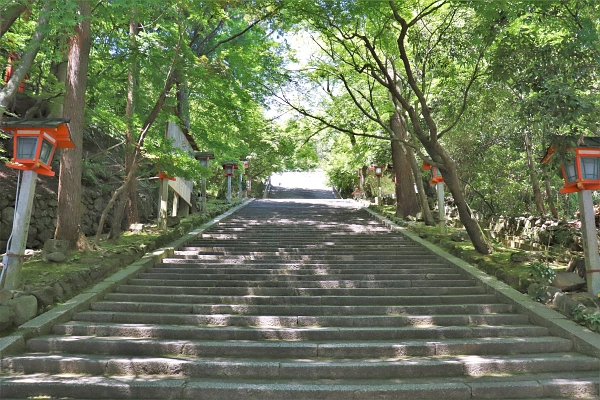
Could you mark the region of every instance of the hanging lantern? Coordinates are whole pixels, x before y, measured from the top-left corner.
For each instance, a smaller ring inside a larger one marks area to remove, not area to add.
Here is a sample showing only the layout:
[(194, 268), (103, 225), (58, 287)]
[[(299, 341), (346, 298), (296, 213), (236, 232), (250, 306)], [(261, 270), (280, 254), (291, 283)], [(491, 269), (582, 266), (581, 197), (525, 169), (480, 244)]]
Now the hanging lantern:
[[(582, 143), (572, 147), (566, 147), (566, 150), (574, 152), (574, 156), (570, 159), (561, 164), (561, 170), (565, 183), (559, 192), (563, 194), (578, 192), (584, 190), (600, 190), (600, 137), (584, 137)], [(557, 149), (557, 145), (553, 145), (548, 148), (546, 153), (541, 162), (544, 163), (549, 163), (553, 155)], [(577, 143), (577, 138), (572, 138), (572, 143)]]
[(438, 183), (445, 183), (442, 175), (438, 168), (433, 166), (428, 163), (424, 161), (423, 163), (422, 170), (429, 170), (431, 173), (431, 180), (428, 182), (432, 185), (434, 185)]
[(10, 161), (6, 163), (8, 167), (21, 170), (31, 170), (41, 175), (52, 176), (56, 175), (51, 168), (52, 159), (57, 148), (75, 148), (70, 135), (69, 120), (63, 119), (31, 119), (27, 120), (13, 119), (9, 119), (0, 125), (3, 131), (8, 131), (13, 132), (13, 156)]
[(222, 164), (224, 171), (225, 176), (234, 176), (234, 170), (238, 170), (238, 166), (237, 162), (224, 162)]
[(195, 158), (200, 162), (201, 166), (207, 168), (209, 165), (210, 160), (215, 158), (213, 152), (196, 152), (195, 154)]
[(373, 165), (373, 172), (375, 177), (380, 178), (382, 177), (384, 169), (382, 166), (377, 165)]

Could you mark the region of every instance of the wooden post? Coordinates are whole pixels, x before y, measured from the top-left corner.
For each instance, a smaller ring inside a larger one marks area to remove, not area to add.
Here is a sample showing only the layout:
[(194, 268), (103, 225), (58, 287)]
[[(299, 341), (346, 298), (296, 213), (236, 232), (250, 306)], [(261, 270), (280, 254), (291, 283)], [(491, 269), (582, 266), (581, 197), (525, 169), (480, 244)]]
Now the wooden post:
[(376, 200), (376, 205), (380, 205), (382, 203), (381, 200), (382, 193), (381, 188), (381, 182), (380, 184), (381, 177), (378, 176), (377, 179), (378, 188), (378, 192)]
[(15, 216), (13, 222), (12, 234), (9, 247), (7, 253), (3, 258), (6, 274), (5, 279), (4, 288), (8, 290), (20, 290), (22, 285), (21, 281), (23, 258), (25, 252), (35, 190), (37, 177), (37, 173), (30, 170), (22, 171), (22, 177), (15, 206)]
[(166, 229), (167, 221), (166, 219), (167, 215), (168, 191), (168, 180), (169, 179), (165, 178), (160, 179), (159, 198), (158, 223), (158, 228), (162, 230)]
[(180, 196), (176, 193), (174, 193), (173, 200), (171, 216), (176, 217), (174, 216), (178, 216), (179, 206), (180, 200)]
[(206, 189), (206, 178), (203, 177), (202, 179), (201, 198), (201, 212), (205, 212), (207, 210), (207, 206), (206, 204), (207, 200)]
[(595, 222), (592, 194), (592, 190), (583, 190), (578, 193), (580, 213), (582, 228), (581, 226), (584, 251), (585, 264), (587, 276), (587, 287), (588, 293), (597, 298), (600, 288), (600, 258), (598, 248), (598, 240)]
[(241, 172), (239, 175), (238, 196), (238, 198), (241, 198), (242, 188), (242, 177), (243, 179)]
[(436, 185), (438, 198), (439, 218), (439, 227), (440, 233), (445, 234), (447, 233), (447, 229), (445, 215), (446, 217), (445, 208), (444, 183), (439, 181)]

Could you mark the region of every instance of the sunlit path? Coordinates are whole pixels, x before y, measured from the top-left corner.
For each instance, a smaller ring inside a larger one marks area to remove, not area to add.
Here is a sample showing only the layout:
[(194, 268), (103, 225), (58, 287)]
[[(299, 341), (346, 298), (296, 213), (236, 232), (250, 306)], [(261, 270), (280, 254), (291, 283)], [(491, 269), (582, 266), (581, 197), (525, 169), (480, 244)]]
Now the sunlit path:
[(392, 232), (348, 200), (256, 200), (176, 251), (175, 255), (149, 269), (73, 317), (72, 321), (56, 325), (52, 334), (27, 341), (27, 353), (3, 358), (0, 399), (45, 396), (53, 398), (348, 399), (595, 398), (600, 380), (598, 359), (575, 353), (572, 341), (550, 335), (549, 329), (531, 324), (527, 316), (516, 313), (513, 306), (501, 302), (454, 265), (398, 232)]
[(335, 197), (332, 187), (326, 183), (326, 177), (323, 171), (316, 171), (312, 172), (287, 172), (275, 174), (271, 177), (271, 190), (269, 191), (268, 198), (273, 199), (334, 199)]

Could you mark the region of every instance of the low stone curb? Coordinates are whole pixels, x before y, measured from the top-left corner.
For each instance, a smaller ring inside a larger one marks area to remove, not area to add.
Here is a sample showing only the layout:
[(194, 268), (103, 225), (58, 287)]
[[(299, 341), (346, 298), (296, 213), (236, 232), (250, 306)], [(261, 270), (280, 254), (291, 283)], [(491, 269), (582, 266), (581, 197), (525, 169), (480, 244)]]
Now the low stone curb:
[(532, 323), (548, 328), (552, 335), (572, 340), (576, 351), (583, 354), (600, 358), (600, 335), (570, 320), (565, 316), (535, 301), (504, 283), (443, 250), (437, 246), (421, 238), (405, 228), (399, 226), (390, 220), (365, 207), (362, 208), (390, 228), (400, 232), (415, 242), (419, 243), (444, 260), (458, 267), (485, 287), (487, 292), (497, 295), (501, 302), (512, 305), (517, 312), (527, 315)]
[(60, 305), (18, 327), (16, 331), (7, 336), (0, 338), (0, 357), (25, 351), (25, 342), (29, 339), (50, 333), (54, 325), (71, 320), (74, 314), (88, 309), (91, 303), (100, 300), (108, 293), (113, 291), (116, 287), (152, 267), (163, 259), (172, 256), (175, 250), (189, 241), (194, 239), (207, 229), (233, 214), (253, 201), (255, 199), (248, 199), (239, 205), (216, 217), (189, 233), (163, 247), (145, 255), (139, 260), (110, 276), (103, 281), (85, 290), (80, 294)]

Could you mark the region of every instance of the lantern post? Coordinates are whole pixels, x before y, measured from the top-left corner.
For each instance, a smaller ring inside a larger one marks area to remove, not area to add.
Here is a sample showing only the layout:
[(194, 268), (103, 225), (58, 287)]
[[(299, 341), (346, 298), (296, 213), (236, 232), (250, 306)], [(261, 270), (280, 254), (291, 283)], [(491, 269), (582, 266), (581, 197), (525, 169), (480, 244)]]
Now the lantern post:
[[(561, 169), (565, 183), (559, 192), (563, 194), (577, 192), (579, 205), (586, 272), (587, 291), (594, 296), (598, 296), (600, 292), (600, 257), (598, 247), (598, 237), (596, 229), (592, 190), (600, 190), (600, 137), (584, 137), (581, 142), (576, 138), (568, 138), (571, 142), (572, 146), (563, 146), (575, 155), (561, 165)], [(552, 145), (548, 149), (541, 163), (549, 163), (557, 149), (557, 145)]]
[(6, 253), (3, 257), (3, 268), (0, 278), (0, 282), (4, 282), (4, 288), (8, 290), (20, 290), (21, 284), (22, 266), (30, 222), (37, 177), (39, 175), (54, 176), (51, 165), (56, 148), (74, 148), (67, 119), (38, 119), (20, 120), (10, 119), (0, 125), (3, 131), (13, 132), (13, 158), (5, 164), (11, 168), (20, 170), (20, 178), (17, 187), (12, 232), (8, 242)]
[[(196, 152), (195, 157), (200, 163), (203, 168), (208, 168), (209, 166), (210, 159), (214, 159), (214, 152)], [(200, 211), (205, 212), (207, 208), (206, 207), (207, 200), (206, 187), (206, 179), (203, 175), (201, 182), (201, 204)]]
[[(242, 174), (240, 174), (239, 187), (239, 193), (238, 197), (242, 198), (242, 190), (243, 180), (242, 178), (244, 174), (246, 177), (246, 181), (248, 178), (247, 171), (249, 167), (249, 162), (247, 161), (243, 161), (244, 173)], [(246, 198), (247, 196), (247, 191), (246, 193)], [(245, 185), (248, 186), (248, 183)]]
[(439, 218), (438, 227), (441, 234), (447, 234), (445, 203), (444, 181), (443, 177), (438, 168), (433, 166), (427, 162), (423, 162), (422, 170), (430, 170), (431, 174), (431, 179), (429, 183), (432, 185), (436, 185), (436, 188), (438, 200), (438, 206)]
[(227, 178), (227, 192), (226, 199), (228, 203), (231, 203), (231, 178), (235, 175), (234, 170), (239, 168), (237, 162), (225, 162), (221, 164), (223, 165), (224, 173)]
[(383, 172), (383, 167), (382, 167), (378, 165), (373, 165), (374, 176), (377, 178), (378, 192), (376, 200), (376, 205), (380, 205), (382, 193), (381, 188), (381, 182), (380, 182)]

